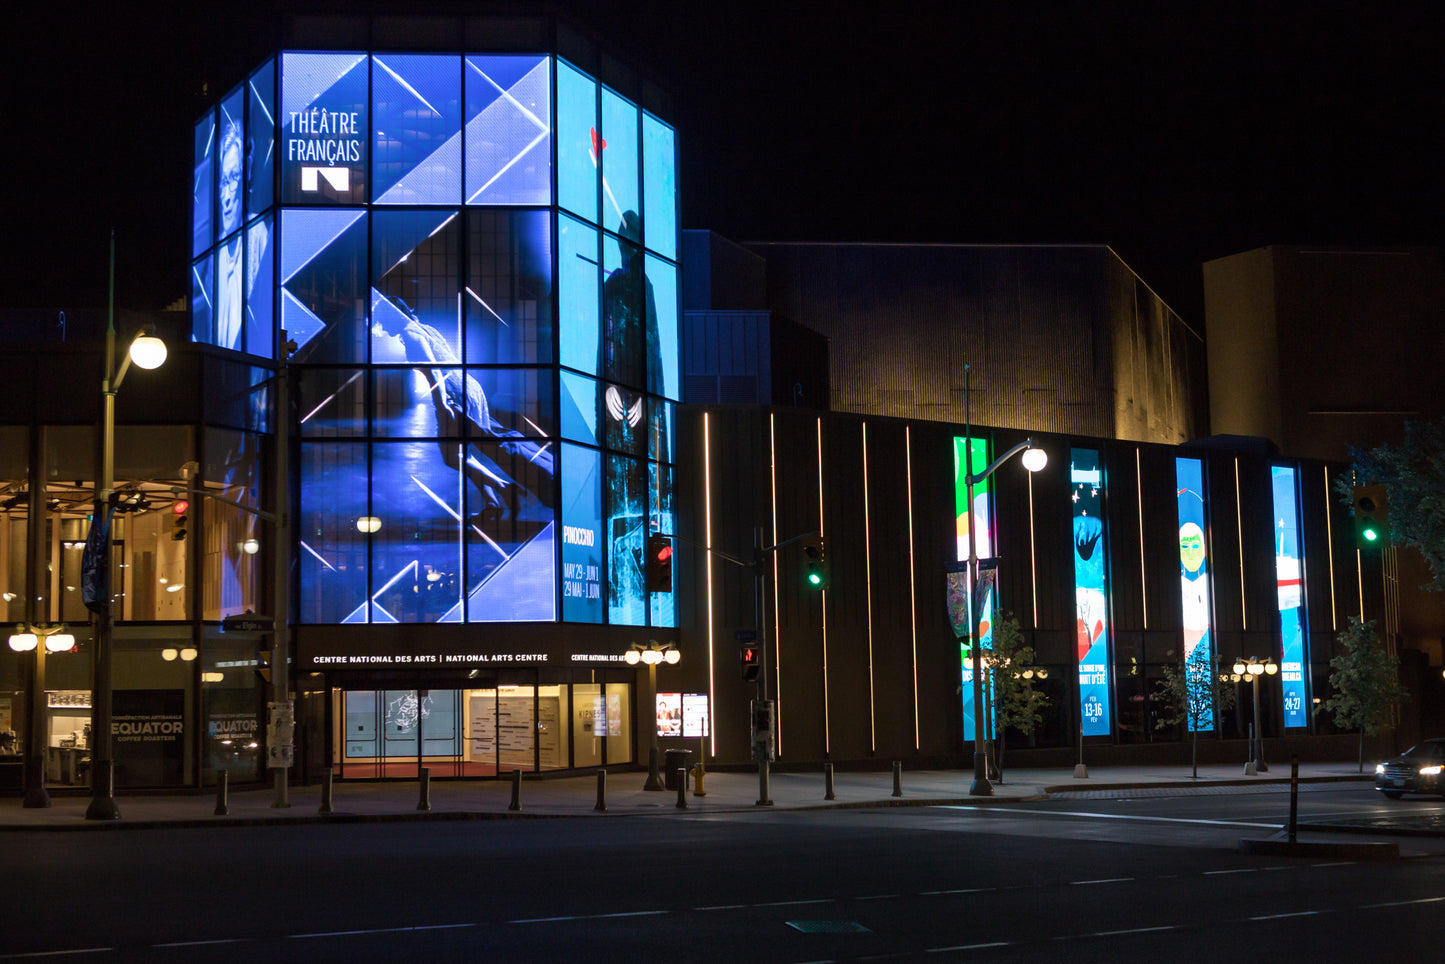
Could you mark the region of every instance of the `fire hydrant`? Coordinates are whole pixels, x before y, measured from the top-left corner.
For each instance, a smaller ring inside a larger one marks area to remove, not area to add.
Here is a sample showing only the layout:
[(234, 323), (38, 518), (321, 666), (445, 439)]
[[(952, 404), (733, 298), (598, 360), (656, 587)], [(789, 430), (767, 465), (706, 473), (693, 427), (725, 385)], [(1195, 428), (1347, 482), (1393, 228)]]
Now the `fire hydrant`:
[(692, 768), (691, 774), (694, 780), (694, 796), (705, 796), (704, 781), (705, 770), (702, 763), (700, 762)]

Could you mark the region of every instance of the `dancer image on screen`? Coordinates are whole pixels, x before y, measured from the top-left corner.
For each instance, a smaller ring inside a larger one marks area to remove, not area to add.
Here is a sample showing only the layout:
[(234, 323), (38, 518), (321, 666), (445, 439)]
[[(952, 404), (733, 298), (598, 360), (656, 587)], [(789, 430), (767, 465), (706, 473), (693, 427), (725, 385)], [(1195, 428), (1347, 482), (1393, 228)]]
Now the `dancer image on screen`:
[(461, 470), (483, 498), (483, 508), (469, 519), (470, 524), (486, 531), (508, 523), (514, 531), (536, 527), (518, 516), (520, 509), (516, 490), (523, 488), (492, 461), (458, 444), (455, 439), (462, 436), (501, 438), (500, 450), (526, 460), (550, 478), (554, 475), (554, 458), (547, 446), (526, 439), (520, 432), (506, 428), (493, 417), (485, 394), (475, 377), (461, 369), (461, 361), (440, 330), (421, 321), (403, 299), (392, 297), (391, 302), (406, 320), (398, 332), (385, 318), (386, 312), (378, 312), (377, 323), (385, 334), (400, 338), (405, 356), (427, 380), (437, 420), (437, 434), (444, 438), (439, 444), (444, 464), (455, 470)]

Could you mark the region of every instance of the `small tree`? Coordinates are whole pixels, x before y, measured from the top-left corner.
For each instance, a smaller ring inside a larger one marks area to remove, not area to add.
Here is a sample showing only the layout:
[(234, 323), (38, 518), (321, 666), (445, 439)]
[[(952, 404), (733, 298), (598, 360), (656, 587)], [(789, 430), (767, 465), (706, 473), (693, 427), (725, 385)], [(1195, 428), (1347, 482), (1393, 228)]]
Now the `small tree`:
[(1192, 778), (1198, 779), (1197, 749), (1199, 732), (1215, 730), (1216, 713), (1227, 712), (1234, 704), (1235, 690), (1216, 669), (1205, 646), (1199, 645), (1188, 659), (1176, 664), (1165, 664), (1163, 678), (1157, 682), (1155, 692), (1165, 710), (1155, 722), (1156, 729), (1184, 724), (1191, 733)]
[(1331, 659), (1330, 683), (1335, 693), (1322, 706), (1332, 713), (1335, 724), (1343, 729), (1359, 729), (1359, 769), (1363, 771), (1365, 735), (1374, 736), (1392, 722), (1395, 708), (1409, 698), (1399, 681), (1397, 658), (1387, 652), (1378, 639), (1375, 620), (1363, 622), (1352, 615), (1349, 626), (1337, 637), (1346, 650), (1344, 654)]
[(995, 623), (993, 630), (992, 650), (987, 654), (993, 670), (994, 710), (998, 738), (997, 761), (1001, 783), (1006, 730), (1010, 727), (1029, 733), (1042, 722), (1042, 708), (1048, 704), (1048, 695), (1033, 688), (1033, 680), (1046, 678), (1046, 672), (1034, 667), (1035, 651), (1025, 640), (1017, 619), (1011, 615)]

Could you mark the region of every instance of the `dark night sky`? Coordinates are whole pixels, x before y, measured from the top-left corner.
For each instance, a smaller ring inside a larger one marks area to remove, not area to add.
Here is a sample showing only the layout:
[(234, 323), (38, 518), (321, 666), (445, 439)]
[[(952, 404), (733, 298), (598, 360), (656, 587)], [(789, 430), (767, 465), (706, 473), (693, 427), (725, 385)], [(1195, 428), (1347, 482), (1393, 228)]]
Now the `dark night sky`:
[[(1107, 242), (1192, 325), (1202, 326), (1201, 262), (1268, 243), (1367, 245), (1441, 243), (1445, 108), (1445, 14), (1440, 3), (1258, 3), (978, 2), (864, 4), (596, 0), (561, 4), (624, 58), (644, 65), (673, 92), (682, 157), (683, 227), (710, 227), (736, 240)], [(6, 241), (0, 308), (80, 308), (104, 304), (108, 228), (118, 231), (118, 303), (156, 308), (185, 295), (191, 124), (206, 102), (237, 82), (270, 45), (273, 2), (198, 3), (117, 4), (82, 17), (71, 4), (28, 4), (11, 19), (0, 62), (7, 102), (0, 203)]]

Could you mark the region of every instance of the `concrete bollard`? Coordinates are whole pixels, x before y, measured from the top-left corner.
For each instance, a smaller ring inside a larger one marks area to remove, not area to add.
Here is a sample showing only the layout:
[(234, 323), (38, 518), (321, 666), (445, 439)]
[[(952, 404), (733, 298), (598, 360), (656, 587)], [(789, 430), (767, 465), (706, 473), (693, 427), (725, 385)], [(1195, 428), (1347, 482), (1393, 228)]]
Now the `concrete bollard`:
[(834, 784), (834, 769), (831, 761), (824, 764), (825, 788), (825, 800), (830, 801), (836, 800)]
[(902, 797), (901, 780), (902, 765), (901, 761), (893, 761), (893, 788), (892, 797)]
[(318, 814), (329, 814), (333, 812), (332, 792), (333, 788), (333, 769), (328, 766), (323, 772), (320, 804), (318, 810)]
[(599, 770), (597, 774), (597, 796), (594, 810), (601, 812), (607, 811), (606, 797), (607, 773), (605, 770)]
[(417, 810), (422, 811), (431, 811), (431, 805), (429, 797), (430, 785), (430, 767), (422, 767), (420, 770), (420, 798), (417, 806)]
[(519, 811), (522, 809), (520, 800), (522, 771), (515, 768), (512, 772), (512, 788), (511, 801), (508, 807), (509, 811)]
[(677, 781), (677, 799), (676, 808), (685, 810), (688, 806), (686, 795), (687, 789), (687, 770), (683, 768), (676, 769)]
[(228, 801), (228, 777), (229, 771), (221, 768), (218, 772), (218, 781), (217, 800), (214, 812), (215, 816), (225, 816), (229, 814)]

